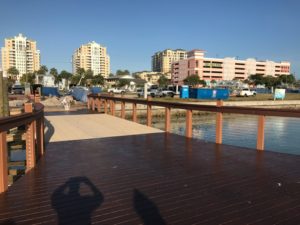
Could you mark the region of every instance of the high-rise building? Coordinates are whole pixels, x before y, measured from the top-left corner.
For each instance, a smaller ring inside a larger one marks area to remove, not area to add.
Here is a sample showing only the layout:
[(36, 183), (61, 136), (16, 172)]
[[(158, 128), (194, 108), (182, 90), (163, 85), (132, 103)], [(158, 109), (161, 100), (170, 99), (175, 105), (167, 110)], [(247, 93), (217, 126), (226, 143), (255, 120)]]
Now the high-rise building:
[(93, 41), (93, 42), (88, 43), (79, 47), (74, 53), (72, 58), (73, 68), (73, 73), (75, 74), (78, 68), (82, 68), (86, 70), (90, 69), (91, 70), (92, 70), (94, 75), (96, 75), (100, 74), (105, 77), (105, 78), (109, 76), (110, 72), (110, 59), (108, 54), (107, 53), (107, 49), (99, 44)]
[(157, 72), (165, 73), (166, 74), (171, 73), (172, 63), (187, 58), (187, 53), (185, 50), (181, 49), (172, 50), (170, 49), (166, 49), (166, 50), (158, 52), (155, 53), (152, 57), (152, 71)]
[(21, 34), (12, 38), (6, 38), (4, 48), (3, 46), (1, 50), (2, 62), (2, 68), (5, 75), (9, 75), (7, 72), (9, 68), (14, 67), (19, 71), (19, 75), (15, 78), (18, 79), (24, 74), (27, 73), (31, 73), (40, 69), (40, 52), (37, 48), (36, 41), (28, 39)]
[(172, 64), (172, 83), (177, 84), (183, 84), (183, 80), (187, 77), (191, 75), (198, 75), (200, 79), (207, 80), (220, 80), (247, 79), (251, 75), (255, 74), (265, 76), (269, 75), (272, 76), (277, 77), (281, 75), (290, 75), (290, 62), (284, 61), (280, 62), (268, 61), (270, 60), (262, 61), (258, 61), (255, 59), (251, 58), (244, 60), (240, 60), (233, 58), (208, 58), (204, 57), (205, 51), (201, 50), (192, 50), (187, 53), (187, 59), (177, 61)]

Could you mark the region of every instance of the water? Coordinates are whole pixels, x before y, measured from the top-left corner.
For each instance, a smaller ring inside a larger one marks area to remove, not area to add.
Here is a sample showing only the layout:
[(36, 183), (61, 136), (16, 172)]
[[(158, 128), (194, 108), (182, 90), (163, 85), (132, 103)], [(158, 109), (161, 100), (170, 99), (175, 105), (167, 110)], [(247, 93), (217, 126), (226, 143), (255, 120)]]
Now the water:
[[(272, 151), (293, 154), (300, 155), (300, 119), (296, 118), (274, 117), (266, 117), (265, 132), (265, 149)], [(223, 120), (223, 143), (226, 144), (251, 148), (256, 148), (256, 142), (258, 118), (257, 116), (238, 115), (224, 115)], [(215, 125), (216, 121), (214, 112), (207, 115), (193, 116), (193, 137), (210, 142), (215, 142)], [(185, 117), (179, 117), (177, 118), (172, 118), (171, 125), (171, 132), (181, 135), (185, 135)], [(153, 118), (153, 126), (160, 129), (164, 130), (164, 118)]]

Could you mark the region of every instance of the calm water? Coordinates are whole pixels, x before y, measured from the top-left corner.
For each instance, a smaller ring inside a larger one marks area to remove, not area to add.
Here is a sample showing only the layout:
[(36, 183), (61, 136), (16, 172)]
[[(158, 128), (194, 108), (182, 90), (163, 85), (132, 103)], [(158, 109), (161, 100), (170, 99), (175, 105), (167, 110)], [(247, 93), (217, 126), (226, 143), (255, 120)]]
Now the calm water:
[[(273, 151), (300, 155), (300, 119), (296, 118), (272, 117), (266, 117), (265, 134), (265, 149)], [(226, 144), (252, 148), (256, 148), (257, 123), (258, 117), (256, 116), (234, 115), (224, 115), (223, 124), (223, 143)], [(196, 138), (211, 142), (215, 142), (215, 114), (209, 114), (211, 115), (193, 116), (193, 137)], [(185, 117), (179, 117), (177, 118), (172, 118), (171, 128), (173, 133), (181, 135), (185, 135)], [(153, 118), (153, 126), (160, 129), (164, 129), (164, 118)]]

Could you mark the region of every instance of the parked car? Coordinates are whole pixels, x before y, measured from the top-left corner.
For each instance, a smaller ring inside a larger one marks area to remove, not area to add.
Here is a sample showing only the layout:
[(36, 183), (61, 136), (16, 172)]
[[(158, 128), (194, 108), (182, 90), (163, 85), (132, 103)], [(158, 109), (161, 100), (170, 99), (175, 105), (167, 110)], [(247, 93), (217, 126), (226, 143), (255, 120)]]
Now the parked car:
[[(147, 89), (147, 96), (156, 97), (158, 93), (158, 90), (156, 89)], [(144, 89), (140, 89), (138, 90), (137, 91), (137, 96), (139, 97), (143, 97), (144, 95)]]
[(23, 86), (19, 85), (14, 85), (11, 90), (11, 94), (17, 95), (20, 94), (24, 94), (25, 92), (25, 88)]
[(249, 96), (256, 96), (257, 92), (256, 94), (256, 91), (248, 89), (250, 88), (245, 88), (241, 90), (240, 90), (237, 95), (238, 96), (248, 97)]
[(170, 97), (174, 97), (175, 93), (176, 92), (169, 90), (165, 89), (162, 89), (158, 90), (158, 91), (156, 96), (161, 97), (168, 97), (166, 96)]
[(111, 88), (107, 90), (109, 91), (107, 92), (111, 93), (120, 94), (124, 94), (125, 92), (125, 90), (120, 88)]

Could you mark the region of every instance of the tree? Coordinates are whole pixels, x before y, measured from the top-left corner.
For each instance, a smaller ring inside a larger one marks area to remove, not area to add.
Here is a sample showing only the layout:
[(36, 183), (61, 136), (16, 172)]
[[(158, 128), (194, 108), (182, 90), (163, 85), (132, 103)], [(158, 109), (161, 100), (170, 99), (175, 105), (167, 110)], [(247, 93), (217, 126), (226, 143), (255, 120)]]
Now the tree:
[(19, 75), (19, 72), (17, 68), (15, 67), (10, 67), (7, 71), (8, 74), (12, 77), (13, 77), (14, 80), (16, 80), (16, 76)]
[(201, 85), (206, 86), (206, 82), (204, 80), (200, 80), (199, 76), (197, 75), (192, 75), (188, 76), (185, 80), (184, 78), (184, 84), (192, 86), (196, 86), (200, 84), (203, 84)]
[[(60, 74), (60, 76), (61, 78), (66, 80), (66, 86), (68, 87), (69, 86), (69, 82), (73, 75), (71, 74), (73, 73), (70, 73), (64, 70), (62, 70)], [(77, 83), (79, 81), (78, 79)]]
[(128, 70), (117, 70), (116, 73), (116, 75), (129, 75), (130, 73), (130, 71)]
[(48, 70), (47, 66), (44, 65), (43, 64), (37, 72), (37, 74), (42, 75), (47, 75), (45, 74), (49, 71)]
[(99, 75), (94, 76), (92, 80), (92, 84), (95, 85), (103, 85), (104, 83), (104, 78), (101, 74), (97, 74)]
[(23, 84), (27, 83), (32, 84), (36, 83), (35, 82), (36, 75), (33, 73), (25, 73), (27, 74), (23, 74), (20, 80), (21, 83)]
[(54, 83), (55, 85), (60, 84), (58, 83), (62, 81), (62, 77), (58, 74), (58, 72), (56, 68), (52, 68), (50, 69), (50, 73), (54, 78)]
[(253, 74), (255, 75), (250, 75), (249, 78), (250, 81), (256, 85), (262, 85), (264, 84), (264, 80), (262, 75), (261, 75)]
[(128, 86), (130, 85), (130, 81), (126, 79), (120, 79), (117, 84), (117, 86), (121, 88), (121, 87)]
[(158, 80), (158, 82), (159, 86), (164, 87), (168, 85), (169, 83), (169, 81), (165, 75), (161, 75)]

